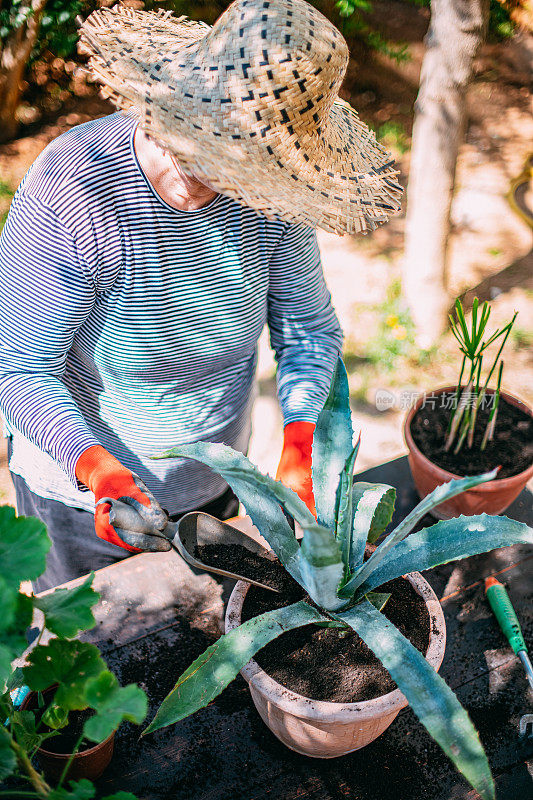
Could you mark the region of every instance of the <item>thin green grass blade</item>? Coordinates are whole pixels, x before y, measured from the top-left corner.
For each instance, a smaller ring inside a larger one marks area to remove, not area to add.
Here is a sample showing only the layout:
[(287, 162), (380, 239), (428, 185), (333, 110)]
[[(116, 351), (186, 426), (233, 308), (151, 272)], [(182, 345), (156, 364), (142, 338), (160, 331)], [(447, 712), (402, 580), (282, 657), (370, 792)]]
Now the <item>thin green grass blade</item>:
[(391, 549), (396, 546), (412, 531), (415, 526), (431, 509), (465, 491), (495, 478), (497, 474), (497, 469), (477, 476), (470, 476), (448, 482), (439, 486), (422, 500), (386, 538), (378, 547), (374, 553), (357, 572), (351, 580), (340, 590), (340, 596), (345, 597), (352, 596), (356, 590), (363, 584), (388, 554)]
[(456, 312), (457, 316), (464, 340), (466, 346), (469, 351), (473, 350), (472, 349), (472, 342), (470, 338), (468, 326), (465, 317), (462, 305), (459, 299), (457, 299), (455, 304)]
[(193, 458), (205, 464), (223, 477), (241, 500), (253, 522), (287, 570), (298, 582), (302, 583), (298, 561), (299, 545), (281, 509), (280, 504), (303, 526), (316, 523), (315, 518), (297, 494), (280, 482), (262, 473), (242, 454), (225, 445), (213, 443), (197, 442), (176, 447), (157, 458), (176, 457)]
[(286, 631), (328, 619), (302, 600), (292, 605), (265, 613), (243, 623), (237, 628), (222, 636), (201, 655), (190, 666), (181, 676), (158, 710), (154, 719), (142, 734), (142, 736), (183, 719), (211, 702), (235, 678), (238, 673), (260, 649)]
[(495, 790), (487, 758), (471, 720), (453, 692), (428, 663), (419, 651), (368, 601), (363, 601), (348, 611), (333, 615), (351, 626), (380, 660), (405, 696), (414, 712), (429, 733), (468, 781), (484, 800), (495, 800)]
[(397, 545), (391, 553), (357, 590), (357, 596), (361, 596), (391, 580), (414, 571), (423, 571), (448, 562), (462, 559), (499, 548), (516, 544), (533, 544), (533, 529), (524, 523), (501, 516), (482, 514), (468, 517), (464, 516), (438, 522), (430, 527), (413, 533)]
[(353, 448), (353, 431), (350, 411), (348, 378), (343, 361), (339, 357), (333, 375), (328, 397), (318, 419), (313, 438), (313, 453), (312, 462), (313, 490), (319, 523), (331, 529), (335, 529), (335, 505), (341, 474)]
[(344, 566), (339, 545), (332, 531), (315, 523), (314, 525), (305, 527), (299, 554), (299, 563), (302, 580), (311, 598), (321, 607), (327, 610), (337, 610), (346, 605), (347, 601), (338, 597), (338, 589), (344, 577)]

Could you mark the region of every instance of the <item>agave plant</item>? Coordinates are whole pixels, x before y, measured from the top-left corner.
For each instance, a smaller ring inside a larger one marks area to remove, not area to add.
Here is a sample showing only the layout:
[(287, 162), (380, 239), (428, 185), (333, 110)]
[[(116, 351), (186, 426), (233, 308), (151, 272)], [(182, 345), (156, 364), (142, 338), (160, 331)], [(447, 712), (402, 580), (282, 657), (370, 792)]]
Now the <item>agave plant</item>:
[[(426, 513), (441, 502), (494, 477), (495, 472), (450, 481), (434, 490), (378, 545), (368, 560), (363, 561), (366, 543), (376, 541), (390, 524), (394, 508), (395, 489), (388, 485), (354, 482), (353, 473), (359, 442), (354, 447), (346, 369), (339, 358), (327, 399), (316, 426), (313, 444), (313, 484), (318, 520), (292, 490), (257, 469), (245, 456), (224, 445), (200, 442), (177, 447), (158, 457), (190, 457), (202, 462), (222, 475), (241, 500), (253, 522), (290, 575), (302, 586), (309, 598), (260, 615), (245, 622), (210, 646), (179, 678), (173, 690), (166, 697), (145, 734), (181, 720), (211, 702), (259, 650), (283, 632), (314, 623), (354, 629), (384, 665), (427, 730), (484, 800), (494, 799), (494, 787), (488, 762), (474, 726), (453, 692), (419, 652), (380, 612), (389, 595), (373, 591), (394, 578), (506, 545), (533, 541), (533, 530), (524, 524), (501, 516), (478, 515), (442, 521), (418, 532), (411, 532)], [(282, 510), (297, 520), (303, 530), (301, 545), (295, 537)]]

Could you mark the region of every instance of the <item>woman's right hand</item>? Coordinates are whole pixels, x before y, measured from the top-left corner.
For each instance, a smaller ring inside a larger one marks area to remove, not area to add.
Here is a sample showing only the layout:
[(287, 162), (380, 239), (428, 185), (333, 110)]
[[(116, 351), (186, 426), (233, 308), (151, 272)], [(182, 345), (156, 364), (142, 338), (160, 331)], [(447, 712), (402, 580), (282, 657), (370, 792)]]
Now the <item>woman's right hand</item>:
[[(92, 446), (82, 453), (76, 464), (76, 477), (95, 494), (95, 530), (98, 537), (133, 553), (149, 550), (161, 551), (170, 549), (170, 542), (160, 535), (168, 522), (168, 518), (156, 499), (140, 478), (125, 467), (101, 446)], [(141, 518), (142, 524), (137, 526), (130, 532), (124, 528), (114, 527), (110, 519), (111, 503), (105, 502), (105, 498), (118, 501), (130, 507)], [(119, 532), (123, 536), (141, 546), (134, 546), (120, 537)], [(138, 528), (154, 533), (141, 533)]]

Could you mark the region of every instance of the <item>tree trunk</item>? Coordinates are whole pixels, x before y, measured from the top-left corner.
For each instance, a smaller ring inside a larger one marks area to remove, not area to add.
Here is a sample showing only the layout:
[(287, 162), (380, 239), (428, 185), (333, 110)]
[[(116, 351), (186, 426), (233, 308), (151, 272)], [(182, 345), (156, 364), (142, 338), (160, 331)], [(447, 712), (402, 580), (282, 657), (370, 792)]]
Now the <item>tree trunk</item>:
[(450, 213), (458, 151), (464, 135), (466, 100), (466, 91), (472, 75), (473, 61), (486, 33), (489, 14), (489, 0), (432, 0), (430, 26), (425, 40), (426, 50), (422, 66), (420, 88), (416, 103), (407, 202), (406, 241), (402, 280), (404, 294), (416, 327), (418, 345), (428, 347), (435, 342), (445, 328), (449, 303), (446, 275), (447, 244), (450, 226)]
[(24, 24), (10, 34), (0, 53), (0, 143), (7, 141), (15, 136), (18, 125), (15, 114), (21, 97), (21, 84), (25, 69), (38, 35), (43, 11), (47, 0), (31, 0), (31, 6), (32, 12)]

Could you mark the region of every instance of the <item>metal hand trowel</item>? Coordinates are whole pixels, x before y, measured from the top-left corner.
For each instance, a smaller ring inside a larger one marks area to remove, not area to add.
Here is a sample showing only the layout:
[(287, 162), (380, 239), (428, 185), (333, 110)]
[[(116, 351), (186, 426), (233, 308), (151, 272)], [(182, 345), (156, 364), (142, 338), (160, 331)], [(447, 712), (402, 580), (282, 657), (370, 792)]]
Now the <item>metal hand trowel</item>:
[(275, 559), (262, 545), (243, 532), (203, 512), (191, 512), (186, 514), (177, 522), (168, 521), (163, 529), (157, 529), (151, 520), (140, 515), (145, 512), (135, 500), (128, 503), (105, 496), (97, 504), (109, 504), (111, 508), (109, 514), (109, 522), (123, 541), (130, 545), (146, 551), (167, 551), (172, 548), (191, 566), (235, 580), (243, 580), (254, 585), (271, 591), (278, 592), (276, 588), (247, 576), (204, 563), (195, 554), (197, 548), (209, 545), (238, 545), (245, 548), (251, 553), (270, 561)]
[[(236, 580), (243, 580), (254, 585), (271, 591), (278, 592), (276, 588), (241, 574), (242, 575), (200, 561), (197, 556), (197, 548), (212, 545), (237, 545), (243, 547), (251, 553), (269, 561), (275, 560), (272, 555), (259, 543), (243, 532), (231, 526), (204, 512), (192, 512), (185, 515), (176, 523), (169, 522), (164, 532), (174, 548), (190, 566)], [(175, 535), (171, 538), (173, 531)]]

